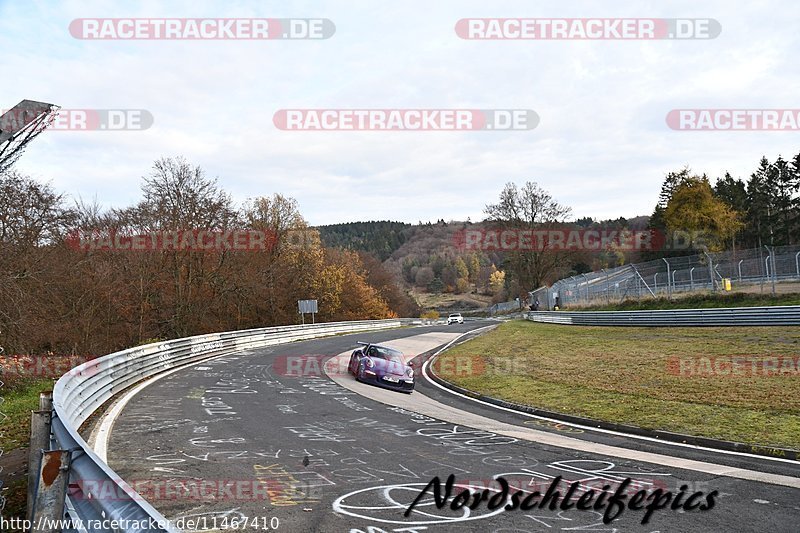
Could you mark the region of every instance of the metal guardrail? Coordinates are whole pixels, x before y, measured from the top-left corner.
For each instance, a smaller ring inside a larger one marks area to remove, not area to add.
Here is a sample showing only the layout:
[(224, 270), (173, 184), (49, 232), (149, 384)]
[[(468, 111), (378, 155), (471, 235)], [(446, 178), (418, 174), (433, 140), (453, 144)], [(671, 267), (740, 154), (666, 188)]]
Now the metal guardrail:
[[(64, 531), (110, 532), (110, 529), (77, 529), (78, 524), (98, 524), (102, 521), (125, 520), (127, 524), (146, 524), (142, 527), (113, 530), (116, 532), (179, 532), (160, 513), (139, 495), (96, 455), (79, 433), (79, 427), (115, 395), (133, 385), (158, 374), (214, 357), (243, 350), (342, 333), (397, 327), (411, 323), (407, 318), (388, 320), (330, 323), (300, 326), (285, 326), (202, 335), (141, 346), (114, 353), (82, 364), (60, 378), (53, 391), (53, 416), (51, 428), (50, 450), (71, 450), (72, 459), (69, 470), (69, 484), (65, 515), (73, 520), (73, 529)], [(105, 497), (113, 487), (114, 498)]]
[(536, 322), (575, 325), (600, 326), (656, 326), (660, 327), (681, 326), (800, 326), (800, 306), (774, 306), (770, 307), (751, 307), (633, 311), (580, 311), (576, 312), (556, 311), (529, 312), (526, 319)]

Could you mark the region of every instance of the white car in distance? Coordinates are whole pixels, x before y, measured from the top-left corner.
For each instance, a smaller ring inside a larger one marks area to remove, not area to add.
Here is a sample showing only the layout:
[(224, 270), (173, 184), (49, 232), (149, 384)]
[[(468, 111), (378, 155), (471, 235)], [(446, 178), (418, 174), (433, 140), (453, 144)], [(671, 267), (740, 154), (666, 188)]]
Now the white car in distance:
[(463, 324), (464, 320), (463, 316), (459, 313), (453, 313), (448, 316), (447, 323), (449, 325), (456, 323), (459, 324)]

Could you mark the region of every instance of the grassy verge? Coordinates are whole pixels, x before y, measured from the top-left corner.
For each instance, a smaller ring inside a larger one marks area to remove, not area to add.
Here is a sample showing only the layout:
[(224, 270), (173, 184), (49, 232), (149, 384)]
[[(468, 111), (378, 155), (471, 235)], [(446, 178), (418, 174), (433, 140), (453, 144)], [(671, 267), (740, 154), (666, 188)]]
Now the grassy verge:
[[(0, 388), (0, 395), (3, 399), (0, 409), (6, 416), (0, 427), (0, 447), (6, 456), (12, 450), (28, 447), (30, 435), (30, 412), (39, 408), (39, 392), (46, 390), (51, 390), (53, 385), (53, 379), (37, 379), (18, 382), (4, 386)], [(12, 480), (4, 473), (4, 483), (2, 496), (6, 499), (6, 505), (2, 515), (7, 518), (14, 517), (23, 517), (26, 505), (26, 497), (27, 483), (25, 478), (19, 479), (17, 474)]]
[(475, 292), (471, 292), (459, 294), (447, 293), (433, 293), (423, 292), (416, 288), (411, 290), (411, 295), (423, 309), (443, 309), (453, 307), (474, 308), (478, 309), (487, 307), (491, 305), (491, 296), (482, 295)]
[(774, 297), (770, 295), (752, 294), (738, 292), (727, 294), (700, 294), (682, 297), (671, 300), (663, 298), (640, 300), (628, 300), (618, 303), (606, 305), (596, 305), (581, 307), (580, 310), (618, 310), (622, 311), (635, 310), (681, 309), (692, 308), (737, 307), (772, 306), (789, 305), (800, 305), (800, 293), (779, 294)]
[(800, 449), (800, 374), (743, 376), (689, 377), (671, 372), (673, 357), (726, 356), (790, 356), (797, 358), (800, 353), (800, 328), (773, 327), (715, 328), (624, 328), (569, 326), (512, 321), (482, 336), (449, 350), (440, 362), (442, 368), (458, 368), (459, 357), (479, 362), (472, 372), (453, 372), (446, 378), (461, 386), (494, 397), (549, 410), (642, 427), (749, 443)]
[(52, 389), (53, 383), (52, 379), (38, 379), (15, 384), (14, 388), (1, 387), (0, 394), (4, 400), (0, 408), (7, 418), (3, 422), (0, 434), (0, 448), (6, 452), (21, 447), (27, 447), (30, 436), (30, 411), (39, 409), (39, 392)]

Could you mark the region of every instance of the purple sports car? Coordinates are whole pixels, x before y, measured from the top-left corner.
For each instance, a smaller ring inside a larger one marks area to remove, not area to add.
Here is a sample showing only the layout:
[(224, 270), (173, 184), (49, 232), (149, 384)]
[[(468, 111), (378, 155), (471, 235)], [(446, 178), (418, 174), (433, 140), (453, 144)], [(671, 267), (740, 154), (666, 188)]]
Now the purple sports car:
[(349, 372), (355, 376), (357, 380), (393, 390), (409, 393), (414, 391), (414, 370), (410, 363), (406, 364), (402, 353), (393, 349), (373, 344), (360, 342), (362, 347), (352, 353), (348, 367)]

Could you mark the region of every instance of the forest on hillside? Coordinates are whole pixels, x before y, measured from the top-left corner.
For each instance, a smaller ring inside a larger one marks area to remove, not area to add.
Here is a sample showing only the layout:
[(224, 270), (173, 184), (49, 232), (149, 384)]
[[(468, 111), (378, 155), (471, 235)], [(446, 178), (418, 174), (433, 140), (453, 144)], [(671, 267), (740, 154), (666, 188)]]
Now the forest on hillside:
[(315, 227), (319, 232), (323, 245), (327, 247), (351, 249), (369, 253), (381, 261), (385, 261), (396, 250), (405, 243), (413, 232), (412, 224), (390, 221), (371, 221), (336, 224)]
[[(800, 158), (800, 153), (788, 161), (779, 156), (771, 163), (765, 156), (748, 179), (734, 178), (728, 173), (712, 182), (708, 176), (695, 174), (687, 167), (666, 174), (652, 215), (600, 221), (587, 217), (569, 220), (569, 208), (559, 204), (533, 182), (521, 189), (507, 185), (499, 197), (516, 197), (518, 205), (494, 218), (492, 212), (499, 204), (486, 205), (486, 219), (478, 223), (440, 220), (411, 226), (400, 222), (362, 222), (321, 227), (320, 232), (325, 244), (371, 254), (380, 259), (405, 289), (436, 294), (477, 294), (487, 296), (496, 302), (523, 295), (541, 283), (550, 283), (561, 278), (629, 263), (671, 256), (729, 249), (797, 244), (800, 239)], [(563, 254), (511, 253), (493, 250), (466, 250), (458, 246), (457, 235), (467, 229), (549, 227), (555, 224), (560, 228), (582, 230), (601, 229), (608, 230), (649, 231), (659, 235), (661, 246), (653, 249), (633, 250), (611, 245), (596, 251), (574, 250)], [(544, 208), (555, 207), (559, 216), (541, 216), (532, 212), (528, 218), (506, 215), (523, 211), (526, 203)], [(689, 234), (695, 239), (688, 247), (675, 246), (675, 241)]]
[[(141, 199), (128, 207), (116, 209), (72, 201), (46, 184), (13, 171), (0, 174), (0, 344), (8, 354), (65, 354), (98, 355), (150, 341), (220, 331), (299, 323), (297, 299), (319, 299), (318, 321), (356, 320), (418, 315), (418, 309), (379, 261), (348, 250), (323, 247), (317, 231), (308, 227), (295, 200), (276, 194), (254, 198), (239, 206), (201, 169), (180, 158), (158, 160), (141, 182)], [(201, 232), (229, 239), (230, 231), (243, 229), (275, 239), (259, 250), (181, 248), (131, 249), (131, 240), (168, 231), (193, 239)]]
[[(798, 244), (800, 237), (800, 154), (788, 160), (763, 158), (747, 180), (726, 175), (713, 181), (686, 168), (666, 174), (652, 216), (600, 221), (587, 217), (577, 219), (536, 183), (507, 184), (495, 202), (485, 205), (485, 221), (408, 223), (387, 221), (350, 223), (310, 228), (294, 199), (277, 194), (255, 197), (238, 206), (204, 171), (181, 158), (159, 159), (141, 180), (141, 197), (128, 207), (112, 209), (71, 199), (46, 184), (12, 170), (0, 175), (0, 344), (10, 353), (100, 354), (150, 341), (210, 332), (298, 323), (297, 299), (319, 299), (319, 321), (418, 316), (420, 309), (415, 298), (422, 294), (479, 295), (472, 302), (505, 301), (566, 276), (679, 253), (697, 253), (697, 248), (682, 250), (630, 250), (611, 245), (599, 250), (501, 250), (464, 247), (460, 238), (467, 229), (594, 228), (660, 231), (668, 238), (676, 232), (700, 233), (702, 250)], [(226, 248), (215, 250), (187, 249), (129, 250), (79, 245), (74, 232), (95, 235), (129, 235), (158, 232), (224, 232), (243, 229), (269, 236), (270, 245), (257, 253)]]

